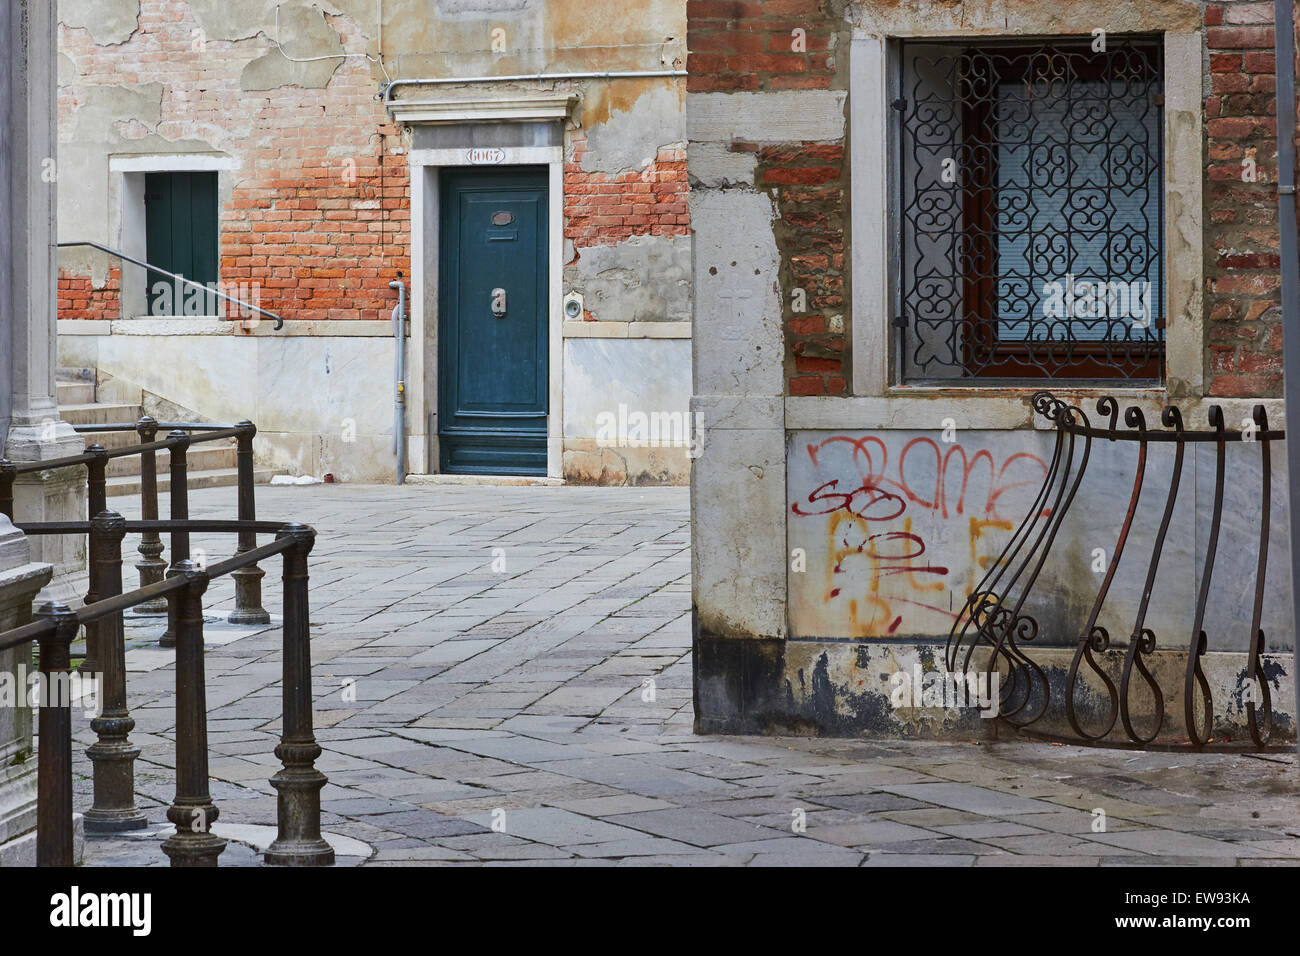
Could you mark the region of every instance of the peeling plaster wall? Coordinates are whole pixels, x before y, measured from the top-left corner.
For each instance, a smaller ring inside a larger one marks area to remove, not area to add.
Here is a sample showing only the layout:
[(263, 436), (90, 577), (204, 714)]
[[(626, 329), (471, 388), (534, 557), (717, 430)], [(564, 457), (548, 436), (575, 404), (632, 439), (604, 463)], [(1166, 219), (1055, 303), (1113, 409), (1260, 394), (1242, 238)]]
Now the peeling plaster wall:
[(57, 0), (59, 22), (66, 27), (87, 29), (96, 44), (103, 45), (118, 44), (126, 42), (136, 30), (141, 7), (140, 0)]
[[(380, 25), (373, 0), (130, 0), (63, 0), (60, 9), (60, 234), (140, 251), (140, 215), (127, 209), (141, 186), (109, 168), (112, 159), (185, 155), (220, 161), (221, 279), (260, 284), (261, 305), (327, 336), (330, 320), (386, 320), (395, 298), (388, 281), (411, 272), (409, 133), (393, 123), (376, 95), (387, 78), (478, 76), (516, 73), (679, 69), (685, 66), (685, 11), (679, 0), (594, 5), (574, 0), (384, 0)], [(506, 99), (556, 89), (575, 92), (578, 102), (564, 130), (564, 291), (582, 294), (586, 311), (564, 334), (564, 377), (583, 383), (554, 414), (564, 435), (565, 474), (573, 481), (612, 483), (684, 482), (691, 467), (686, 449), (605, 448), (591, 428), (598, 412), (627, 404), (647, 412), (688, 413), (689, 367), (680, 356), (690, 336), (690, 233), (686, 201), (684, 81), (670, 78), (401, 88), (399, 96)], [(97, 253), (60, 253), (62, 319), (131, 319), (139, 281)], [(92, 351), (108, 364), (154, 340), (144, 335), (109, 343)], [(356, 372), (355, 390), (368, 402), (388, 401), (388, 382)], [(180, 343), (175, 375), (205, 338), (197, 335)], [(351, 472), (371, 474), (370, 464), (357, 461)], [(314, 378), (304, 370), (300, 387), (312, 389)], [(261, 430), (268, 442), (287, 429)], [(671, 376), (657, 366), (670, 353)], [(186, 388), (162, 382), (159, 394)], [(286, 446), (287, 460), (307, 460)], [(377, 434), (387, 421), (362, 428)]]

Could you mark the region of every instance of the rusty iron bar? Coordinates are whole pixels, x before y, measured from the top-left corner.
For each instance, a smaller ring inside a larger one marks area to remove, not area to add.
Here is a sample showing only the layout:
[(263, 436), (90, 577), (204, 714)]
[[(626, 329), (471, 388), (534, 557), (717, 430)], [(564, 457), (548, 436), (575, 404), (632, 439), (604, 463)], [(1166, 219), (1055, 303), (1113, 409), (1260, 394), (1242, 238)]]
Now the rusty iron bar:
[[(87, 517), (92, 523), (87, 536), (88, 554), (94, 554), (96, 543), (96, 530), (93, 522), (95, 517), (107, 510), (106, 487), (106, 469), (109, 459), (107, 450), (100, 444), (92, 444), (86, 448), (88, 513)], [(79, 669), (81, 673), (90, 674), (98, 672), (101, 668), (100, 633), (103, 623), (97, 622), (85, 626), (85, 655)], [(88, 568), (88, 590), (83, 603), (92, 604), (102, 596), (98, 578), (99, 570), (92, 559)]]
[[(263, 608), (261, 582), (265, 572), (255, 564), (233, 571), (235, 590), (235, 607), (227, 619), (231, 624), (265, 624), (270, 622), (270, 614)], [(237, 440), (238, 496), (238, 520), (253, 522), (256, 516), (253, 440), (256, 434), (256, 425), (244, 419), (238, 426), (243, 429)], [(256, 530), (240, 530), (237, 555), (257, 548)]]
[[(1015, 726), (1026, 726), (1041, 718), (1050, 704), (1050, 684), (1044, 672), (1018, 645), (1036, 639), (1039, 628), (1037, 620), (1023, 612), (1024, 604), (1032, 592), (1068, 510), (1082, 482), (1091, 455), (1091, 436), (1085, 434), (1081, 456), (1075, 465), (1075, 434), (1070, 432), (1063, 467), (1058, 470), (1060, 480), (1050, 517), (1044, 524), (1017, 573), (1017, 577), (1034, 564), (1021, 589), (1014, 608), (1009, 611), (1001, 606), (988, 617), (993, 645), (993, 660), (1000, 652), (1007, 659), (1011, 678), (1011, 690), (1003, 696), (999, 716)], [(1047, 393), (1037, 393), (1031, 401), (1047, 418), (1061, 422), (1073, 422), (1076, 415), (1088, 424), (1086, 415), (1080, 409), (1052, 397)], [(1039, 687), (1041, 701), (1038, 707), (1022, 718), (1020, 712), (1031, 702), (1034, 683)], [(1014, 707), (1008, 706), (1021, 679), (1025, 685), (1024, 698)]]
[[(996, 627), (1001, 627), (1004, 599), (998, 595), (1012, 594), (1037, 545), (1030, 548), (1014, 573), (1004, 582), (1004, 577), (1034, 535), (1034, 530), (1040, 520), (1051, 514), (1045, 508), (1061, 468), (1065, 446), (1065, 433), (1057, 429), (1052, 459), (1046, 478), (1024, 519), (1016, 528), (998, 560), (990, 566), (958, 615), (950, 632), (945, 651), (945, 666), (951, 671), (956, 670), (963, 646), (967, 650), (960, 666), (963, 672), (968, 672), (973, 654), (981, 645), (997, 645), (993, 634)], [(1018, 659), (1008, 656), (1010, 684), (1000, 685), (999, 711), (1008, 710), (1007, 701), (1014, 698), (1023, 668)], [(991, 654), (987, 671), (991, 677), (998, 663), (996, 654)], [(971, 625), (977, 628), (971, 636)], [(1046, 689), (1045, 679), (1040, 685)]]
[[(1085, 740), (1094, 741), (1105, 737), (1112, 731), (1120, 710), (1120, 694), (1109, 674), (1097, 663), (1094, 653), (1104, 653), (1110, 646), (1110, 636), (1106, 628), (1098, 625), (1097, 621), (1122, 558), (1139, 502), (1146, 471), (1147, 454), (1146, 423), (1139, 408), (1132, 406), (1125, 413), (1126, 424), (1136, 429), (1140, 437), (1138, 459), (1132, 491), (1121, 530), (1104, 578), (1078, 643), (1068, 674), (1065, 698), (1067, 720), (1077, 735)], [(1094, 732), (1084, 728), (1076, 711), (1075, 697), (1081, 666), (1084, 662), (1102, 682), (1107, 691), (1108, 711), (1102, 728)], [(1118, 404), (1112, 396), (1103, 396), (1097, 403), (1098, 414), (1109, 417), (1109, 440), (1113, 441), (1119, 410)]]
[[(170, 519), (174, 521), (184, 521), (188, 519), (188, 498), (187, 453), (190, 437), (183, 431), (175, 430), (168, 434), (168, 440), (174, 442), (170, 450), (169, 466), (170, 476), (169, 496), (170, 500)], [(171, 531), (171, 570), (190, 560), (190, 545), (189, 530), (182, 528)], [(168, 601), (168, 627), (158, 640), (161, 647), (176, 646), (176, 624), (174, 615), (177, 605), (175, 601)]]
[[(1125, 657), (1120, 686), (1120, 715), (1125, 732), (1131, 741), (1144, 744), (1153, 741), (1164, 724), (1164, 697), (1161, 689), (1142, 658), (1150, 657), (1157, 645), (1156, 634), (1145, 623), (1165, 542), (1174, 512), (1181, 481), (1186, 443), (1180, 442), (1175, 445), (1175, 455), (1168, 493), (1159, 528), (1155, 538), (1137, 614)], [(1153, 704), (1153, 723), (1148, 735), (1137, 730), (1133, 722), (1130, 689), (1134, 667), (1138, 672), (1151, 692)], [(1181, 414), (1175, 406), (1168, 406), (1161, 413), (1161, 423), (1177, 433), (1184, 431)]]
[[(1158, 736), (1164, 724), (1165, 695), (1146, 664), (1156, 647), (1156, 634), (1145, 624), (1160, 561), (1173, 520), (1188, 444), (1215, 443), (1215, 493), (1202, 572), (1188, 646), (1183, 691), (1185, 733), (1193, 748), (1203, 747), (1214, 738), (1213, 697), (1201, 663), (1209, 644), (1204, 625), (1223, 518), (1227, 443), (1260, 443), (1263, 501), (1244, 697), (1251, 742), (1257, 747), (1267, 746), (1274, 729), (1270, 683), (1262, 665), (1267, 643), (1261, 627), (1271, 515), (1271, 442), (1286, 438), (1283, 431), (1270, 428), (1262, 404), (1255, 407), (1252, 420), (1240, 430), (1226, 429), (1221, 406), (1209, 407), (1209, 430), (1187, 430), (1177, 407), (1168, 405), (1160, 414), (1161, 428), (1149, 428), (1139, 407), (1126, 408), (1123, 428), (1119, 427), (1119, 404), (1107, 395), (1096, 403), (1103, 423), (1094, 424), (1083, 410), (1043, 391), (1033, 396), (1032, 407), (1055, 425), (1056, 441), (1051, 464), (1032, 507), (970, 596), (950, 631), (945, 658), (951, 670), (961, 657), (962, 670), (968, 672), (976, 649), (990, 648), (989, 671), (1007, 665), (1010, 688), (1002, 688), (999, 716), (1016, 726), (1027, 726), (1047, 712), (1047, 678), (1041, 677), (1043, 701), (1024, 718), (1033, 682), (1042, 674), (1021, 646), (1037, 637), (1038, 623), (1022, 610), (1083, 479), (1093, 438), (1137, 443), (1137, 460), (1128, 505), (1104, 578), (1078, 638), (1066, 683), (1064, 709), (1071, 729), (1083, 742), (1100, 743), (1112, 735), (1118, 720), (1131, 743), (1148, 744)], [(1149, 444), (1153, 442), (1174, 443), (1174, 461), (1168, 490), (1148, 563), (1142, 595), (1124, 656), (1119, 687), (1096, 657), (1110, 649), (1110, 635), (1097, 622), (1127, 547), (1146, 480)], [(1096, 727), (1085, 727), (1075, 704), (1086, 666), (1106, 688), (1107, 710)], [(1135, 669), (1150, 692), (1154, 713), (1146, 731), (1136, 728), (1131, 706), (1132, 677)], [(1076, 462), (1075, 439), (1082, 439), (1082, 453)]]
[[(1261, 626), (1271, 515), (1271, 455), (1269, 438), (1261, 440), (1262, 473), (1260, 543), (1256, 573), (1256, 584), (1251, 625), (1248, 634), (1250, 648), (1246, 677), (1248, 690), (1246, 704), (1248, 730), (1255, 745), (1262, 748), (1269, 744), (1273, 731), (1273, 718), (1271, 692), (1267, 676), (1263, 674), (1261, 656), (1265, 651), (1265, 635)], [(1254, 407), (1252, 417), (1260, 433), (1268, 432), (1266, 409), (1258, 404)]]
[[(1226, 447), (1224, 419), (1221, 407), (1214, 405), (1209, 408), (1209, 420), (1218, 437), (1216, 444), (1215, 488), (1209, 538), (1189, 646), (1184, 686), (1184, 709), (1185, 729), (1194, 746), (1201, 747), (1207, 744), (1214, 732), (1212, 693), (1200, 662), (1208, 649), (1208, 638), (1203, 628), (1205, 612), (1210, 592), (1223, 511)], [(1205, 735), (1200, 734), (1195, 713), (1196, 690), (1201, 694), (1202, 720), (1205, 726)]]
[[(146, 587), (163, 579), (168, 564), (160, 558), (165, 548), (157, 531), (148, 531), (143, 534), (137, 549), (142, 558), (135, 566), (138, 572), (140, 587)], [(158, 492), (156, 451), (151, 448), (141, 452), (140, 478), (141, 482), (141, 517), (145, 520), (156, 520), (158, 516)], [(155, 441), (159, 425), (151, 416), (144, 416), (136, 423), (136, 431), (142, 444), (149, 445)], [(166, 614), (167, 602), (163, 597), (137, 606), (134, 610), (134, 614), (149, 616)]]
[(328, 778), (314, 766), (322, 751), (314, 736), (312, 715), (308, 559), (316, 535), (313, 529), (296, 523), (285, 526), (276, 538), (293, 540), (293, 546), (283, 553), (283, 617), (282, 738), (274, 753), (282, 762), (282, 768), (270, 781), (278, 792), (278, 836), (263, 856), (267, 864), (293, 866), (326, 866), (334, 864), (335, 853), (320, 833), (320, 793)]
[(209, 583), (208, 575), (186, 558), (174, 562), (167, 575), (185, 578), (186, 586), (169, 594), (169, 619), (174, 623), (176, 654), (176, 786), (175, 797), (166, 817), (176, 828), (161, 846), (173, 867), (214, 867), (227, 842), (210, 831), (220, 814), (210, 795), (208, 763), (207, 716), (204, 664), (202, 596)]
[(79, 627), (77, 616), (65, 604), (53, 602), (44, 604), (36, 613), (36, 617), (49, 626), (38, 638), (41, 687), (39, 705), (38, 730), (40, 745), (37, 772), (37, 865), (43, 867), (71, 867), (74, 863), (74, 835), (72, 769), (72, 730), (70, 688), (70, 647)]
[[(89, 832), (116, 832), (147, 827), (146, 815), (134, 805), (134, 761), (141, 751), (128, 740), (135, 723), (127, 708), (124, 631), (122, 613), (118, 611), (96, 622), (103, 667), (99, 674), (102, 711), (90, 720), (98, 740), (86, 750), (93, 764), (94, 805), (84, 814), (84, 827)], [(110, 599), (122, 595), (122, 545), (125, 535), (125, 521), (119, 514), (105, 511), (94, 519), (93, 550), (89, 558), (98, 571), (99, 600)]]
[[(984, 642), (991, 640), (988, 631), (992, 615), (996, 614), (1003, 602), (999, 595), (999, 586), (1003, 594), (1010, 594), (1026, 564), (1024, 561), (1004, 585), (1002, 579), (1033, 535), (1033, 531), (1038, 522), (1045, 514), (1044, 508), (1050, 495), (1061, 462), (1064, 440), (1064, 432), (1057, 430), (1052, 462), (1047, 477), (1023, 520), (1016, 528), (998, 560), (991, 565), (969, 597), (950, 631), (945, 651), (945, 662), (949, 670), (955, 670), (963, 645), (967, 649), (961, 665), (963, 671), (968, 671), (974, 651)], [(976, 632), (968, 644), (966, 639), (972, 625), (976, 625)]]

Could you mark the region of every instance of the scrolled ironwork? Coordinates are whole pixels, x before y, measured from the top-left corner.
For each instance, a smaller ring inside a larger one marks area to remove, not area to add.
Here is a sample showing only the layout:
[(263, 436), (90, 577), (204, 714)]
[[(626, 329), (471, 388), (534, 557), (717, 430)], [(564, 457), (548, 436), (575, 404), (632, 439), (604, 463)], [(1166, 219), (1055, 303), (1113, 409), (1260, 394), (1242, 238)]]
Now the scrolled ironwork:
[[(1030, 407), (1055, 427), (1053, 453), (1043, 481), (1027, 513), (965, 603), (950, 632), (946, 652), (948, 667), (969, 671), (979, 650), (989, 654), (981, 668), (1006, 674), (999, 698), (999, 718), (1025, 728), (1049, 712), (1050, 682), (1032, 650), (1042, 625), (1027, 609), (1059, 531), (1083, 483), (1094, 439), (1131, 444), (1137, 452), (1126, 512), (1088, 617), (1079, 626), (1063, 695), (1064, 716), (1074, 736), (1087, 743), (1115, 742), (1118, 725), (1127, 741), (1144, 746), (1156, 740), (1166, 728), (1166, 694), (1151, 666), (1159, 640), (1147, 617), (1177, 505), (1188, 445), (1214, 443), (1214, 492), (1195, 606), (1189, 628), (1182, 688), (1183, 735), (1195, 749), (1212, 743), (1216, 734), (1213, 691), (1203, 665), (1210, 643), (1205, 622), (1224, 517), (1228, 444), (1258, 445), (1262, 477), (1259, 540), (1242, 693), (1250, 742), (1256, 747), (1267, 747), (1275, 728), (1270, 679), (1265, 668), (1266, 639), (1262, 623), (1271, 519), (1271, 442), (1285, 439), (1285, 432), (1270, 427), (1264, 407), (1258, 404), (1241, 429), (1228, 429), (1220, 405), (1208, 408), (1208, 429), (1188, 428), (1177, 406), (1163, 407), (1157, 425), (1149, 425), (1142, 409), (1133, 404), (1122, 410), (1114, 396), (1103, 396), (1096, 402), (1096, 423), (1083, 408), (1043, 390), (1032, 394)], [(1155, 492), (1163, 498), (1160, 521), (1150, 545), (1141, 597), (1127, 644), (1117, 644), (1099, 619), (1127, 550), (1146, 485), (1149, 446), (1159, 443), (1174, 444), (1168, 483)], [(1085, 715), (1079, 703), (1091, 686), (1104, 704)], [(1137, 692), (1149, 701), (1149, 715), (1139, 720), (1132, 700)], [(1118, 651), (1122, 656), (1109, 665), (1107, 659)], [(1169, 654), (1178, 641), (1164, 642)]]

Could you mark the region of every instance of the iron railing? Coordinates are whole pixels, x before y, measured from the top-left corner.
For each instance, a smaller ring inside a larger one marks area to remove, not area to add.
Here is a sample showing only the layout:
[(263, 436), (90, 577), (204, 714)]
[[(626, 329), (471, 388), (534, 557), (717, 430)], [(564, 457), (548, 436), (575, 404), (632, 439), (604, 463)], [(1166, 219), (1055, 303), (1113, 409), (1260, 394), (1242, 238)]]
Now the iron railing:
[[(127, 705), (124, 611), (165, 601), (176, 652), (176, 796), (166, 815), (177, 829), (162, 845), (173, 866), (214, 866), (226, 843), (210, 831), (219, 813), (209, 794), (203, 640), (202, 596), (212, 580), (230, 574), (261, 611), (259, 561), (283, 555), (282, 737), (275, 751), (283, 767), (270, 781), (278, 792), (278, 837), (265, 853), (266, 862), (283, 865), (331, 865), (335, 855), (320, 833), (320, 791), (327, 779), (314, 765), (321, 752), (313, 732), (309, 632), (308, 559), (316, 532), (302, 524), (258, 521), (253, 517), (251, 422), (228, 426), (142, 422), (135, 425), (87, 426), (87, 430), (107, 431), (173, 429), (165, 439), (110, 450), (94, 445), (82, 455), (18, 465), (0, 460), (0, 511), (12, 519), (14, 478), (28, 472), (85, 466), (89, 469), (90, 521), (15, 523), (27, 535), (89, 535), (90, 587), (85, 606), (76, 612), (57, 602), (44, 605), (30, 623), (0, 634), (0, 651), (37, 641), (40, 671), (37, 852), (38, 866), (73, 864), (71, 670), (71, 645), (82, 625), (86, 628), (87, 654), (78, 671), (100, 677), (103, 709), (90, 723), (98, 739), (86, 750), (93, 767), (94, 802), (83, 818), (87, 831), (113, 832), (144, 827), (146, 817), (134, 804), (134, 762), (140, 751), (129, 741), (134, 722)], [(209, 441), (234, 437), (240, 441), (240, 517), (235, 520), (189, 520), (185, 452), (192, 440)], [(164, 447), (171, 452), (172, 518), (157, 519), (156, 484), (144, 495), (144, 519), (132, 522), (105, 508), (104, 468), (111, 458), (138, 455), (148, 459)], [(160, 533), (170, 534), (173, 558), (163, 577), (156, 561), (141, 568), (141, 587), (123, 594), (122, 545), (127, 532), (160, 544)], [(234, 557), (200, 567), (190, 557), (190, 535), (195, 532), (238, 534), (238, 548)], [(273, 541), (257, 545), (257, 534), (275, 534)], [(184, 429), (203, 432), (194, 440)]]
[[(1079, 739), (1089, 743), (1105, 741), (1119, 721), (1129, 742), (1145, 745), (1155, 740), (1165, 725), (1165, 695), (1148, 665), (1157, 647), (1157, 636), (1146, 620), (1181, 485), (1187, 446), (1199, 443), (1215, 444), (1214, 496), (1196, 604), (1189, 631), (1182, 688), (1184, 733), (1193, 748), (1205, 747), (1214, 733), (1213, 697), (1201, 662), (1209, 647), (1205, 623), (1223, 518), (1228, 443), (1253, 442), (1260, 450), (1261, 474), (1259, 536), (1243, 698), (1251, 742), (1260, 749), (1269, 744), (1274, 726), (1270, 686), (1260, 666), (1266, 642), (1262, 622), (1271, 518), (1271, 443), (1285, 439), (1285, 432), (1269, 427), (1263, 405), (1255, 405), (1249, 428), (1227, 430), (1221, 406), (1209, 407), (1209, 430), (1186, 429), (1179, 409), (1170, 405), (1161, 412), (1161, 427), (1148, 427), (1141, 410), (1134, 405), (1124, 411), (1124, 428), (1118, 427), (1119, 405), (1110, 395), (1097, 400), (1097, 413), (1107, 424), (1095, 426), (1083, 409), (1043, 391), (1033, 395), (1033, 408), (1055, 425), (1055, 443), (1047, 475), (1025, 517), (966, 602), (948, 637), (946, 666), (971, 676), (977, 650), (989, 655), (982, 665), (989, 673), (1006, 671), (1000, 683), (999, 717), (1018, 728), (1042, 719), (1051, 701), (1051, 682), (1030, 649), (1040, 634), (1040, 622), (1026, 610), (1058, 534), (1075, 501), (1089, 463), (1094, 438), (1136, 445), (1136, 463), (1125, 514), (1089, 615), (1079, 629), (1064, 689), (1064, 712), (1070, 728)], [(1097, 658), (1111, 648), (1111, 634), (1097, 623), (1126, 550), (1146, 483), (1148, 448), (1152, 443), (1173, 443), (1173, 461), (1159, 523), (1147, 561), (1143, 589), (1116, 682)], [(1149, 726), (1139, 728), (1132, 702), (1135, 671), (1151, 698)], [(1105, 707), (1090, 706), (1087, 718), (1077, 699), (1096, 695), (1101, 684)], [(1161, 638), (1175, 647), (1178, 637)]]
[[(107, 466), (111, 459), (140, 456), (142, 520), (149, 521), (159, 518), (156, 452), (166, 450), (169, 454), (169, 480), (170, 518), (181, 521), (189, 516), (187, 451), (191, 445), (233, 439), (237, 442), (237, 517), (246, 523), (256, 521), (255, 482), (253, 443), (257, 427), (247, 419), (233, 424), (159, 422), (146, 415), (137, 422), (81, 425), (74, 428), (80, 434), (137, 433), (139, 444), (109, 449), (93, 443), (80, 455), (16, 464), (0, 457), (0, 512), (13, 519), (13, 487), (18, 475), (85, 465), (88, 471), (88, 520), (107, 510)], [(261, 582), (264, 573), (255, 563), (235, 571), (235, 607), (228, 620), (236, 624), (269, 624), (270, 614), (262, 607)], [(136, 564), (141, 588), (161, 580), (168, 566), (162, 559), (164, 548), (157, 530), (143, 533), (138, 549), (142, 559)], [(191, 558), (189, 536), (185, 530), (173, 530), (170, 537), (173, 564)], [(97, 628), (87, 628), (86, 648), (90, 671), (97, 669)], [(136, 614), (165, 614), (169, 608), (161, 597), (136, 607)], [(237, 554), (253, 550), (257, 545), (255, 530), (240, 532)], [(171, 620), (158, 641), (163, 646), (174, 645), (174, 629)], [(92, 603), (98, 598), (93, 563), (86, 603)], [(156, 438), (160, 431), (168, 433), (161, 439)]]

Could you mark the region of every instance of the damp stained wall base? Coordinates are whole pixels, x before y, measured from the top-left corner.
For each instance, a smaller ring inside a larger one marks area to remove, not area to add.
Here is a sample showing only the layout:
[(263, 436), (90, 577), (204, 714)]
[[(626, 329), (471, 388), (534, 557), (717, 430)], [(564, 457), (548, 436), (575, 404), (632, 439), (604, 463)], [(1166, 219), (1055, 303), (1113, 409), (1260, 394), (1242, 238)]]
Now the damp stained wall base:
[[(988, 685), (966, 686), (969, 706), (955, 706), (951, 684), (944, 685), (944, 643), (724, 637), (701, 628), (693, 622), (695, 732), (700, 734), (809, 736), (992, 741), (1016, 735), (1009, 725), (981, 714), (980, 702), (990, 699)], [(1213, 695), (1215, 728), (1213, 744), (1249, 745), (1245, 708), (1246, 653), (1209, 651), (1202, 662)], [(1076, 740), (1064, 716), (1064, 690), (1074, 647), (1038, 647), (1028, 652), (1047, 674), (1052, 696), (1045, 715), (1026, 729), (1030, 734)], [(1164, 693), (1164, 723), (1155, 745), (1187, 745), (1182, 726), (1182, 680), (1186, 650), (1156, 650), (1148, 664)], [(1272, 744), (1283, 745), (1295, 739), (1295, 705), (1292, 681), (1293, 654), (1269, 652), (1262, 660), (1272, 694), (1275, 726)], [(1094, 678), (1076, 690), (1077, 710), (1086, 729), (1105, 723), (1108, 707), (1101, 684)], [(1153, 724), (1152, 698), (1136, 680), (1131, 692), (1133, 721), (1143, 733)], [(1099, 657), (1118, 687), (1124, 648), (1114, 647)], [(1128, 743), (1117, 720), (1104, 744)], [(936, 704), (946, 685), (948, 695), (942, 707)], [(984, 661), (977, 656), (971, 669), (978, 672)]]

